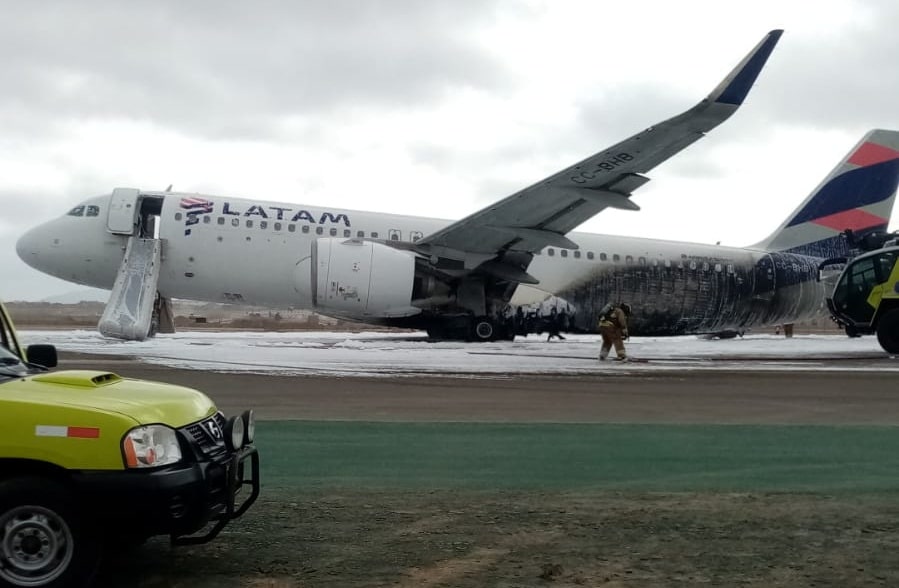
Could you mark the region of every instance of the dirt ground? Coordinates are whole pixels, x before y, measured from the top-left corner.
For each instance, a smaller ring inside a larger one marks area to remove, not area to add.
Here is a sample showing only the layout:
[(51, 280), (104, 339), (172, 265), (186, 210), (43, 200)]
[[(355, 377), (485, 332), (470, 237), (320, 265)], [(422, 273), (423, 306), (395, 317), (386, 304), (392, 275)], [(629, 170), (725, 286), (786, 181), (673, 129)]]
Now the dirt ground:
[(803, 495), (706, 494), (654, 494), (622, 495), (606, 493), (541, 494), (497, 493), (389, 493), (354, 490), (316, 494), (296, 490), (276, 493), (255, 506), (253, 516), (208, 546), (171, 550), (163, 540), (154, 540), (140, 551), (107, 563), (99, 585), (105, 587), (163, 588), (314, 587), (420, 587), (629, 586), (895, 586), (899, 581), (899, 510), (895, 497), (856, 499)]
[[(244, 518), (207, 546), (171, 549), (163, 539), (154, 539), (138, 551), (108, 556), (97, 585), (103, 588), (134, 587), (398, 587), (649, 586), (899, 586), (899, 492), (872, 494), (838, 493), (628, 492), (582, 489), (543, 491), (423, 488), (309, 487), (265, 487), (263, 497)], [(227, 412), (254, 406), (262, 418), (303, 420), (699, 423), (896, 425), (899, 417), (893, 376), (873, 372), (799, 373), (707, 372), (613, 378), (413, 378), (409, 379), (301, 378), (214, 374), (148, 366), (129, 360), (64, 354), (61, 368), (105, 367), (126, 376), (145, 377), (193, 386), (208, 392)]]

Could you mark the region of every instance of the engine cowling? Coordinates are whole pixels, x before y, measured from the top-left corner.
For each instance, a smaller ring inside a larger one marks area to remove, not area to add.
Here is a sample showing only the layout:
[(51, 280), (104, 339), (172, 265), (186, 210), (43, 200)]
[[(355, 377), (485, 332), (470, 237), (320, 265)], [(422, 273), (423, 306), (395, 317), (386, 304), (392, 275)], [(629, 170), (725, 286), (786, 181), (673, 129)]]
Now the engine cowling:
[(415, 266), (415, 257), (412, 253), (395, 249), (384, 244), (353, 239), (341, 239), (321, 238), (312, 243), (311, 272), (311, 281), (314, 305), (325, 312), (359, 318), (385, 318), (411, 316), (422, 311), (411, 305)]

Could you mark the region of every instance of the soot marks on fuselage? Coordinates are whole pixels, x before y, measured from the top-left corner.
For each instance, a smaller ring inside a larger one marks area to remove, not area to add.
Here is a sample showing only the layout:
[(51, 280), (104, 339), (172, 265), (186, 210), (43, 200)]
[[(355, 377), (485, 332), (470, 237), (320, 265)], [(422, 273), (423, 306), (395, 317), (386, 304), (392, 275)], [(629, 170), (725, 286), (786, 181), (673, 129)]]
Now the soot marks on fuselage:
[(558, 296), (570, 302), (576, 309), (575, 326), (581, 330), (594, 332), (600, 309), (609, 302), (626, 301), (632, 305), (631, 332), (641, 335), (675, 335), (712, 332), (789, 322), (813, 316), (822, 309), (823, 289), (817, 282), (817, 260), (804, 256), (782, 253), (765, 254), (753, 264), (725, 258), (683, 256), (677, 263), (604, 267), (576, 285), (559, 292)]

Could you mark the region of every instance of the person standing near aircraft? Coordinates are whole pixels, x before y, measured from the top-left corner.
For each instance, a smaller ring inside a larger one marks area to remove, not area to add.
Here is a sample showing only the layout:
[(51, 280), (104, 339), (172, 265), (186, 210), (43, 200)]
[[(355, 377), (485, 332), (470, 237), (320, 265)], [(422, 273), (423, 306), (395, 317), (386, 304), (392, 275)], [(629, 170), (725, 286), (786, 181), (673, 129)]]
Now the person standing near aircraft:
[(565, 337), (561, 335), (562, 325), (562, 317), (554, 306), (551, 310), (547, 325), (548, 325), (548, 335), (547, 341), (548, 343), (554, 336), (561, 340), (565, 340)]
[(613, 345), (615, 349), (618, 361), (627, 361), (627, 356), (623, 341), (628, 338), (628, 318), (631, 312), (630, 304), (620, 303), (616, 305), (611, 305), (606, 312), (602, 313), (599, 323), (599, 328), (602, 339), (602, 345), (599, 357), (601, 361), (607, 358)]

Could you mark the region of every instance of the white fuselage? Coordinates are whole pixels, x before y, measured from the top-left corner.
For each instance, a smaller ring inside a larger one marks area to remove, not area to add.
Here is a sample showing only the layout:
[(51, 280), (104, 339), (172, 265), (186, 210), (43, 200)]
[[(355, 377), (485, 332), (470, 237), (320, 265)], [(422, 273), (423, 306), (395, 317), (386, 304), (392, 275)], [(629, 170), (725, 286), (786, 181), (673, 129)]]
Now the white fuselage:
[[(773, 253), (739, 248), (574, 232), (567, 235), (579, 249), (544, 248), (526, 269), (540, 283), (518, 286), (510, 303), (514, 306), (538, 302), (556, 294), (580, 309), (580, 327), (588, 329), (595, 325), (594, 315), (608, 300), (634, 300), (647, 316), (664, 317), (664, 327), (655, 328), (647, 321), (648, 332), (689, 332), (741, 327), (802, 318), (819, 309), (822, 293), (810, 280), (804, 260), (801, 277), (793, 276), (786, 284), (776, 268), (771, 270), (771, 283), (762, 288), (758, 265)], [(315, 287), (310, 278), (309, 263), (317, 239), (413, 242), (450, 224), (447, 220), (222, 197), (163, 193), (150, 193), (160, 204), (156, 232), (164, 246), (157, 290), (165, 297), (220, 302), (236, 302), (277, 307), (314, 308)], [(110, 233), (106, 211), (109, 195), (84, 202), (101, 208), (97, 216), (65, 216), (29, 231), (18, 243), (19, 254), (30, 266), (72, 282), (108, 289), (113, 285), (128, 235)], [(778, 300), (774, 286), (804, 289), (801, 305)], [(340, 312), (336, 314), (373, 322), (384, 322), (385, 314)], [(184, 208), (192, 196), (202, 200), (199, 208)], [(776, 267), (796, 265), (795, 259), (773, 262)]]

